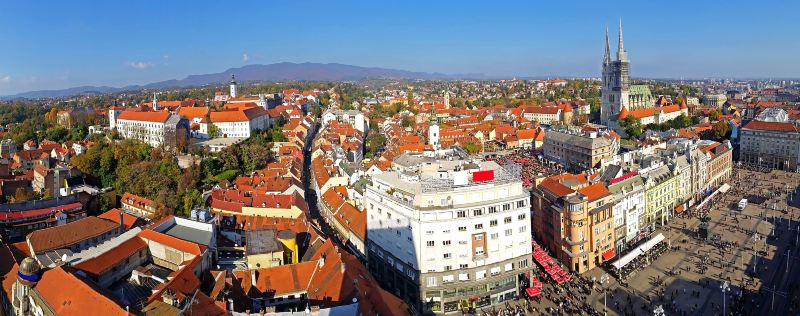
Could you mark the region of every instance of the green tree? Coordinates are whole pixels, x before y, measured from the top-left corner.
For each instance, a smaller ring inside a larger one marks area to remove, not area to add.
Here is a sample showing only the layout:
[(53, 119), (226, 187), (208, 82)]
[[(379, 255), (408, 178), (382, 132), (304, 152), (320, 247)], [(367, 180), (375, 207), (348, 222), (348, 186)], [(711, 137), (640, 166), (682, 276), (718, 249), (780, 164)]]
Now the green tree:
[(375, 155), (379, 149), (384, 147), (387, 141), (386, 137), (382, 134), (376, 130), (367, 137), (366, 144), (366, 156), (370, 158), (375, 156)]
[(61, 142), (65, 140), (66, 139), (69, 132), (65, 127), (61, 126), (56, 126), (45, 130), (43, 137), (45, 139), (51, 140), (57, 142)]
[(221, 136), (220, 135), (220, 131), (218, 127), (214, 124), (213, 123), (209, 123), (208, 126), (208, 133), (209, 137), (213, 138)]
[(467, 142), (464, 146), (464, 148), (463, 148), (468, 154), (472, 155), (478, 153), (480, 150), (480, 146), (474, 142)]
[(193, 188), (185, 193), (183, 196), (183, 207), (182, 211), (180, 215), (183, 216), (189, 216), (193, 207), (200, 206), (204, 206), (206, 201), (203, 201), (201, 192)]
[(687, 127), (692, 125), (692, 121), (690, 117), (689, 117), (684, 114), (680, 114), (679, 116), (669, 122), (670, 127), (678, 129)]
[(643, 130), (640, 119), (632, 115), (628, 115), (621, 123), (621, 125), (630, 138), (637, 139), (640, 137), (643, 132)]

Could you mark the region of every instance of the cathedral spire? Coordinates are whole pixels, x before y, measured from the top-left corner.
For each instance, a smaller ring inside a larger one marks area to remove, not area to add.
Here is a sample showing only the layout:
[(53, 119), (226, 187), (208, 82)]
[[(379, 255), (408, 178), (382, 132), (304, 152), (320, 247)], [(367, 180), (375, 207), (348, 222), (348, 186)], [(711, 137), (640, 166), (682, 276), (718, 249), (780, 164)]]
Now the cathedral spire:
[(620, 16), (619, 22), (618, 49), (617, 56), (617, 60), (622, 61), (628, 61), (627, 54), (627, 53), (624, 48), (623, 43), (623, 35), (621, 18)]
[(610, 50), (609, 34), (608, 29), (608, 25), (606, 25), (605, 35), (605, 39), (606, 43), (605, 44), (604, 65), (608, 65), (611, 63)]

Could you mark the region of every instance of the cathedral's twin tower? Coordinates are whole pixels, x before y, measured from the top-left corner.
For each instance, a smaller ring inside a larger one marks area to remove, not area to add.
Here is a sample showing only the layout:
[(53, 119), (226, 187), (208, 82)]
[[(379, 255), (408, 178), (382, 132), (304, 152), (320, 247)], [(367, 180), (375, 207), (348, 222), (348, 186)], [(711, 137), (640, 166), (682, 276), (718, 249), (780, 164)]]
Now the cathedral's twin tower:
[(602, 71), (602, 91), (601, 89), (602, 102), (600, 120), (601, 124), (608, 125), (610, 121), (615, 120), (623, 107), (631, 109), (629, 102), (630, 79), (629, 74), (629, 62), (628, 57), (623, 45), (622, 23), (620, 18), (618, 40), (618, 48), (616, 58), (613, 62), (611, 58), (608, 27), (606, 27), (605, 41), (606, 40)]

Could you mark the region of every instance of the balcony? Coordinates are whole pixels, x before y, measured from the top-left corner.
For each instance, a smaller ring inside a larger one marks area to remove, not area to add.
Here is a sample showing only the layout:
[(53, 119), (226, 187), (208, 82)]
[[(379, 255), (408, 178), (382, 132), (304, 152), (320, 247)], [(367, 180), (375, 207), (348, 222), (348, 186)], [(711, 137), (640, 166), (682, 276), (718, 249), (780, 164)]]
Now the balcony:
[(577, 241), (573, 241), (568, 238), (564, 238), (563, 241), (571, 246), (574, 246), (583, 244), (587, 242), (587, 240), (586, 239)]

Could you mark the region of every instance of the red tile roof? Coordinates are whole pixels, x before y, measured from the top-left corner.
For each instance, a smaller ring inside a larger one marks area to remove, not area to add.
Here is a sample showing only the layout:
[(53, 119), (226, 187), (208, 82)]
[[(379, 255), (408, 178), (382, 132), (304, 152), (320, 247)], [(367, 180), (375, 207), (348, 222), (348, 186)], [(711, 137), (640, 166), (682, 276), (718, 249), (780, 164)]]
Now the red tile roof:
[(753, 120), (746, 124), (743, 128), (747, 129), (762, 130), (772, 131), (787, 132), (800, 132), (800, 129), (792, 123), (774, 122), (757, 121)]
[(17, 277), (18, 265), (16, 260), (9, 245), (5, 244), (0, 244), (0, 280), (2, 280), (2, 292), (0, 295), (4, 295), (10, 299), (12, 287)]
[(344, 203), (335, 215), (337, 221), (342, 225), (346, 227), (362, 241), (366, 241), (366, 212), (362, 212), (349, 203)]
[[(296, 293), (304, 293), (309, 285), (311, 279), (318, 267), (317, 260), (278, 266), (268, 268), (245, 271), (234, 271), (233, 273), (236, 278), (240, 280), (242, 289), (254, 298), (269, 294), (275, 296), (281, 296), (290, 295)], [(252, 281), (251, 273), (255, 273), (255, 285)]]
[(94, 258), (87, 260), (75, 265), (75, 268), (79, 269), (96, 276), (100, 276), (101, 275), (118, 264), (122, 261), (134, 255), (141, 250), (147, 248), (147, 244), (141, 239), (137, 237), (133, 237), (114, 248)]
[(171, 248), (199, 256), (207, 248), (203, 245), (201, 245), (187, 241), (164, 234), (148, 229), (146, 229), (139, 232), (138, 236), (145, 239), (150, 240)]
[(619, 115), (619, 119), (624, 119), (628, 116), (633, 116), (640, 119), (642, 118), (654, 116), (657, 112), (670, 113), (682, 110), (678, 104), (672, 104), (672, 105), (634, 110), (632, 111), (627, 111), (624, 107)]
[(525, 129), (523, 130), (518, 130), (517, 135), (520, 140), (525, 139), (534, 139), (536, 136), (536, 130), (534, 129)]
[(80, 316), (87, 315), (87, 312), (96, 315), (128, 315), (124, 308), (122, 307), (111, 298), (107, 296), (104, 290), (92, 285), (73, 274), (66, 271), (60, 266), (44, 272), (40, 280), (36, 285), (35, 289), (39, 294), (53, 310), (56, 315), (65, 316)]
[[(141, 219), (128, 213), (122, 212), (122, 221), (126, 231), (136, 226), (137, 222), (143, 222)], [(100, 218), (112, 221), (120, 225), (120, 209), (114, 208), (98, 216)]]
[(603, 183), (599, 182), (592, 185), (583, 188), (577, 191), (584, 195), (590, 200), (594, 200), (600, 198), (609, 194), (609, 191)]
[(33, 253), (40, 254), (53, 250), (69, 247), (82, 241), (103, 235), (119, 228), (117, 223), (96, 217), (90, 216), (67, 224), (33, 231), (26, 237)]
[(260, 116), (266, 115), (266, 111), (262, 108), (257, 106), (258, 107), (251, 107), (243, 109), (232, 110), (222, 111), (216, 111), (210, 112), (210, 118), (211, 122), (217, 123), (230, 122), (246, 122), (254, 119)]
[(201, 283), (197, 276), (194, 273), (194, 268), (201, 262), (202, 258), (201, 256), (197, 256), (193, 259), (183, 262), (178, 270), (174, 271), (168, 275), (166, 283), (162, 283), (153, 288), (153, 292), (148, 299), (149, 303), (161, 298), (162, 295), (165, 290), (169, 289), (175, 292), (186, 296), (190, 296), (199, 288)]
[(183, 107), (178, 110), (178, 115), (182, 116), (188, 119), (192, 119), (198, 117), (204, 117), (208, 115), (209, 111), (209, 109), (205, 107)]
[(68, 211), (79, 210), (83, 207), (80, 202), (76, 202), (68, 204), (46, 208), (38, 209), (15, 211), (0, 211), (0, 221), (16, 220), (24, 218), (32, 217), (36, 217), (43, 216), (47, 214), (52, 214), (59, 211)]
[(150, 112), (130, 111), (123, 111), (116, 119), (127, 120), (139, 121), (158, 122), (162, 123), (166, 122), (170, 115), (170, 113), (165, 111)]
[(155, 202), (149, 199), (136, 195), (132, 194), (128, 192), (125, 192), (122, 197), (120, 201), (122, 203), (138, 209), (151, 208), (155, 207)]
[(546, 190), (559, 197), (563, 197), (572, 193), (575, 191), (564, 185), (550, 178), (546, 178), (539, 185), (541, 189)]

